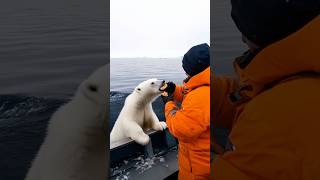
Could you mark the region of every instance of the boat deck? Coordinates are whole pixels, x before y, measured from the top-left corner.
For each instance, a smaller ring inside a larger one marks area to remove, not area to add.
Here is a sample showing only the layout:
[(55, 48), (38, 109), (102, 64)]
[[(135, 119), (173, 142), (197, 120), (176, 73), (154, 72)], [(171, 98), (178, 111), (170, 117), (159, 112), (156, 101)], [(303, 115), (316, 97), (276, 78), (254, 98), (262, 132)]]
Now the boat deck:
[(175, 174), (178, 170), (177, 149), (177, 142), (171, 135), (168, 131), (161, 132), (151, 131), (145, 132), (152, 138), (149, 144), (145, 146), (139, 145), (130, 139), (128, 138), (112, 144), (110, 144), (110, 148), (111, 154), (110, 153), (111, 162), (111, 174), (110, 179), (115, 180), (124, 180), (128, 179), (147, 180), (151, 179), (155, 180), (159, 179), (164, 179), (171, 175)]

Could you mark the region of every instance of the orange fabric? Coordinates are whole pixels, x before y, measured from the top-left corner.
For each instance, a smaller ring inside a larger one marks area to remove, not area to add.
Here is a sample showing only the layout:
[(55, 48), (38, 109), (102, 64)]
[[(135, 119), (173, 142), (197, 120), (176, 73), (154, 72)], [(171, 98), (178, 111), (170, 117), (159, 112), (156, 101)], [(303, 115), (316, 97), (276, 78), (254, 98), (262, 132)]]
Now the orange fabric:
[(182, 102), (184, 94), (183, 91), (183, 86), (180, 86), (176, 85), (175, 92), (174, 90), (173, 96), (175, 100), (175, 101)]
[(233, 151), (229, 151), (218, 157), (212, 162), (212, 179), (217, 180), (269, 180), (273, 179), (286, 180), (302, 180), (319, 179), (320, 175), (319, 166), (320, 168), (320, 144), (318, 140), (320, 123), (320, 76), (308, 76), (300, 75), (297, 73), (311, 71), (320, 73), (320, 55), (319, 46), (320, 38), (319, 34), (320, 30), (320, 18), (319, 16), (300, 30), (286, 38), (266, 48), (259, 53), (245, 69), (236, 68), (238, 74), (240, 79), (240, 85), (245, 85), (252, 88), (246, 89), (242, 94), (250, 99), (237, 107), (237, 111), (234, 115), (234, 121), (232, 130), (229, 138), (234, 147)]
[[(165, 110), (166, 121), (170, 132), (174, 136), (179, 140), (179, 153), (178, 157), (179, 171), (179, 180), (194, 180), (209, 179), (210, 171), (210, 68), (207, 69), (191, 78), (182, 88), (176, 88), (175, 97), (183, 97), (180, 109), (173, 101), (166, 103)], [(182, 94), (177, 95), (177, 91)]]
[(211, 93), (213, 97), (212, 102), (216, 102), (211, 105), (214, 107), (211, 107), (212, 111), (212, 125), (213, 123), (216, 128), (222, 128), (231, 129), (232, 127), (233, 119), (233, 115), (235, 111), (236, 106), (233, 105), (229, 99), (229, 94), (236, 90), (238, 87), (238, 81), (233, 78), (229, 77), (216, 76), (212, 75), (211, 79), (212, 83)]

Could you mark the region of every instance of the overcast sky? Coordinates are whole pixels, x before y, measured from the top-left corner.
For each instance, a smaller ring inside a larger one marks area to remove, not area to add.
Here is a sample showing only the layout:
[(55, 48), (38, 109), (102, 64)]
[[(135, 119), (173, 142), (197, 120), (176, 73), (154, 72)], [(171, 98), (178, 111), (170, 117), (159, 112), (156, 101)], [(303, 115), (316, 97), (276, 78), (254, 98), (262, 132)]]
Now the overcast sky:
[(111, 34), (110, 45), (111, 57), (176, 57), (183, 56), (186, 51), (194, 45), (202, 43), (210, 43), (210, 0), (111, 0), (110, 25)]

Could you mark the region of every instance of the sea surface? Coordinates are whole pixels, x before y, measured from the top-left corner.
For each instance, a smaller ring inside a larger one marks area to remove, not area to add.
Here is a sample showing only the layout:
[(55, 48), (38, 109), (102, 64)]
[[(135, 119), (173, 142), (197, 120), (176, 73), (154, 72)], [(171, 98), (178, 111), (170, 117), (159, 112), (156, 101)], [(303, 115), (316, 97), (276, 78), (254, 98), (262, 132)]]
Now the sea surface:
[(155, 78), (167, 81), (172, 81), (179, 84), (182, 84), (182, 81), (187, 77), (182, 67), (182, 57), (178, 57), (176, 58), (111, 58), (110, 65), (110, 90), (113, 91), (130, 92), (141, 82), (151, 78)]
[(10, 94), (23, 93), (36, 96), (53, 97), (69, 97), (75, 90), (79, 83), (91, 73), (95, 69), (108, 61), (107, 48), (108, 50), (108, 23), (107, 1), (101, 0), (94, 0), (90, 1), (82, 0), (30, 0), (26, 1), (22, 0), (5, 0), (0, 2), (0, 94)]
[(241, 55), (247, 49), (246, 45), (242, 42), (240, 33), (236, 27), (231, 17), (231, 0), (214, 0), (210, 2), (213, 4), (211, 10), (211, 17), (210, 21), (211, 25), (211, 36), (213, 36), (213, 44), (210, 46), (213, 47), (213, 56), (215, 71), (216, 74), (221, 75), (234, 75), (233, 62), (235, 58)]

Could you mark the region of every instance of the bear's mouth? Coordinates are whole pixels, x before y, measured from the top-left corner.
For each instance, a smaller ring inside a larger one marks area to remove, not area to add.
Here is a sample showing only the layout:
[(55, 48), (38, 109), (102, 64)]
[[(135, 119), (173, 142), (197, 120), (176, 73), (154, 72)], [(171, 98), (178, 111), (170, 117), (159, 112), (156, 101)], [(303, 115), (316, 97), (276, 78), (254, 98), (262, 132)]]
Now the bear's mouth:
[(161, 87), (159, 88), (159, 92), (160, 91), (162, 96), (168, 96), (168, 93), (164, 91), (168, 86), (167, 83), (163, 82)]
[(165, 83), (162, 83), (162, 85), (159, 89), (160, 91), (164, 91), (167, 87), (168, 86), (167, 83), (163, 82)]

